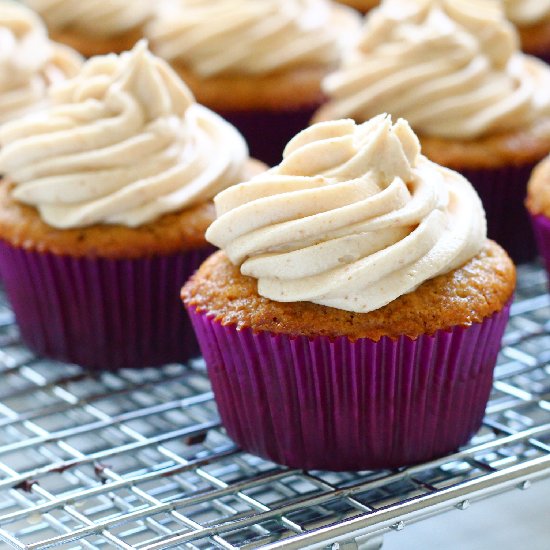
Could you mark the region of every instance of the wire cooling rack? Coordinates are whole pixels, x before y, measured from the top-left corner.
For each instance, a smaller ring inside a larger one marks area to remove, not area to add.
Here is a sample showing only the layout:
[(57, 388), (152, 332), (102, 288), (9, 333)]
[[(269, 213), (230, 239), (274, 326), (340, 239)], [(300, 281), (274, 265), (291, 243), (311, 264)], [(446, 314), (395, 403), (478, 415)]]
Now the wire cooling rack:
[(381, 535), (391, 529), (400, 530), (411, 522), (454, 507), (462, 510), (478, 499), (515, 487), (526, 489), (534, 479), (550, 476), (550, 300), (543, 271), (535, 264), (520, 268), (519, 287), (496, 373), (494, 388), (484, 425), (470, 445), (456, 454), (409, 469), (353, 473), (289, 470), (240, 451), (222, 430), (202, 362), (140, 371), (125, 370), (91, 379), (78, 367), (51, 362), (34, 356), (21, 343), (8, 304), (0, 293), (0, 543), (1, 548), (39, 549), (51, 547), (93, 549), (114, 548), (148, 550), (168, 548), (203, 549), (301, 548), (362, 549), (379, 547)]

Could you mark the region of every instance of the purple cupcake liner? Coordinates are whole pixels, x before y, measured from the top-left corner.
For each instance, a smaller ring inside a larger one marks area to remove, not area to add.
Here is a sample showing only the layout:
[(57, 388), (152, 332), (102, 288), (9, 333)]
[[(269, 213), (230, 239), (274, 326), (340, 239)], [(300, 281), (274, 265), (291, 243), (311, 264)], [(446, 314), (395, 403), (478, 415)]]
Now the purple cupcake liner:
[(543, 53), (545, 54), (540, 53), (535, 55), (537, 57), (546, 63), (550, 65), (550, 53)]
[(533, 229), (538, 249), (538, 250), (544, 261), (547, 272), (550, 274), (550, 219), (544, 215), (539, 214), (530, 216)]
[(312, 338), (239, 329), (234, 325), (223, 325), (211, 316), (189, 306), (188, 311), (207, 365), (221, 419), (230, 437), (244, 450), (289, 467), (338, 471), (392, 468), (424, 461), (443, 455), (466, 443), (480, 427), (491, 389), (493, 372), (510, 308), (510, 304), (481, 323), (416, 338), (401, 337), (396, 340), (386, 337), (377, 342), (364, 338), (353, 342), (346, 337), (332, 339), (322, 336)]
[(550, 64), (550, 51), (548, 48), (544, 49), (540, 46), (538, 50), (526, 51), (524, 49), (524, 53), (529, 54), (527, 55), (533, 56), (548, 64)]
[(457, 170), (470, 181), (480, 196), (486, 213), (488, 229), (488, 237), (504, 247), (515, 263), (521, 263), (533, 260), (537, 254), (536, 246), (528, 214), (524, 206), (528, 181), (535, 163), (525, 165), (497, 169)]
[(251, 156), (264, 162), (269, 166), (273, 166), (281, 162), (283, 150), (289, 141), (298, 133), (309, 126), (311, 118), (320, 105), (317, 104), (302, 107), (304, 108), (272, 111), (265, 110), (239, 111), (221, 111), (219, 114), (238, 129), (248, 143)]
[(136, 259), (79, 258), (25, 250), (0, 240), (0, 274), (9, 300), (13, 308), (23, 341), (38, 354), (55, 359), (78, 364), (91, 369), (110, 370), (127, 367), (138, 368), (183, 361), (200, 353), (192, 328), (179, 299), (180, 287), (211, 252), (212, 248), (200, 249), (170, 255)]

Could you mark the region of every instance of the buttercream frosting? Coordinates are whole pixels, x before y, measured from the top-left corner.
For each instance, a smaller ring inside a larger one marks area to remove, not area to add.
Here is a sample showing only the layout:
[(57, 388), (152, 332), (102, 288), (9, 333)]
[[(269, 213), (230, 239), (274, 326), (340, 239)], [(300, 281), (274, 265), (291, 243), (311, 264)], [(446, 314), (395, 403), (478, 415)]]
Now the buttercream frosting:
[(155, 53), (168, 60), (181, 62), (203, 77), (232, 73), (243, 74), (263, 74), (298, 66), (323, 65), (334, 65), (339, 58), (340, 49), (359, 28), (359, 17), (348, 8), (334, 5), (324, 0), (199, 0), (172, 0), (161, 4), (153, 21), (148, 25), (146, 32), (152, 43)]
[(490, 0), (388, 0), (368, 16), (359, 41), (345, 59), (340, 69), (326, 78), (322, 87), (331, 99), (319, 115), (321, 119), (350, 117), (360, 120), (366, 120), (382, 111), (406, 118), (417, 132), (441, 138), (474, 139), (489, 133), (527, 127), (543, 115), (550, 114), (550, 69), (543, 63), (519, 52), (517, 33), (504, 16), (501, 6)]
[(163, 214), (183, 209), (212, 198), (217, 192), (240, 179), (248, 156), (246, 144), (235, 128), (211, 111), (195, 103), (192, 94), (167, 64), (150, 53), (141, 41), (132, 52), (96, 57), (86, 62), (78, 76), (52, 88), (53, 106), (35, 116), (5, 124), (0, 131), (0, 169), (15, 185), (12, 194), (14, 199), (36, 207), (45, 223), (58, 228), (81, 227), (99, 223), (138, 226), (154, 220)]
[(88, 34), (97, 34), (103, 36), (119, 35), (142, 25), (149, 19), (153, 11), (156, 0), (23, 0), (26, 4), (37, 12), (43, 17), (50, 28), (57, 31), (68, 29), (79, 31)]
[(535, 25), (535, 24), (550, 20), (550, 0), (504, 0), (504, 7), (508, 18), (516, 25), (524, 26)]
[(350, 119), (318, 123), (300, 133), (287, 145), (281, 164), (247, 182), (227, 189), (214, 198), (218, 219), (207, 230), (206, 239), (224, 250), (229, 258), (246, 275), (258, 279), (258, 294), (276, 301), (287, 302), (307, 301), (353, 312), (367, 312), (380, 308), (402, 295), (412, 291), (425, 281), (461, 266), (480, 251), (486, 239), (485, 216), (479, 198), (467, 180), (457, 173), (435, 164), (421, 154), (419, 141), (407, 123), (400, 118), (394, 125), (388, 115), (380, 115), (358, 126)]
[(50, 42), (45, 27), (39, 18), (30, 10), (11, 1), (0, 1), (0, 124), (44, 107), (47, 96), (47, 88), (52, 83), (74, 75), (80, 66), (80, 57), (68, 48)]

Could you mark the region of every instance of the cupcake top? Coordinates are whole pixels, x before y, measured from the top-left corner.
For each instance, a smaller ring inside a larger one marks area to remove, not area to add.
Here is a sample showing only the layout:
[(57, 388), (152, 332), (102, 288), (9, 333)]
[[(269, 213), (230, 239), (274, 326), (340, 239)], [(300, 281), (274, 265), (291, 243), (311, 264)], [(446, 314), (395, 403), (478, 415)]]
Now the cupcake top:
[(154, 1), (148, 0), (22, 0), (26, 4), (40, 14), (45, 20), (50, 29), (58, 31), (69, 29), (81, 32), (85, 34), (97, 34), (101, 36), (116, 36), (143, 25), (150, 17), (154, 7)]
[(4, 125), (0, 131), (0, 170), (14, 185), (12, 198), (36, 207), (43, 221), (56, 228), (73, 228), (99, 224), (119, 224), (134, 227), (153, 221), (165, 213), (178, 211), (210, 199), (218, 192), (241, 178), (248, 156), (246, 144), (235, 128), (211, 111), (195, 103), (192, 94), (167, 64), (148, 52), (145, 42), (139, 42), (133, 51), (119, 55), (111, 54), (90, 59), (75, 78), (52, 88), (52, 106), (38, 114)]
[(504, 7), (506, 12), (506, 16), (515, 24), (521, 26), (530, 26), (550, 20), (550, 0), (504, 0)]
[(210, 77), (223, 74), (246, 74), (259, 75), (301, 66), (332, 65), (339, 59), (341, 45), (354, 33), (359, 30), (359, 17), (346, 7), (333, 5), (326, 0), (215, 0), (168, 0), (159, 6), (155, 18), (145, 31), (152, 42), (155, 53), (168, 60), (180, 62), (202, 77)]
[(417, 132), (434, 137), (457, 139), (474, 139), (488, 134), (528, 127), (542, 116), (550, 115), (550, 69), (546, 64), (520, 53), (516, 30), (505, 18), (500, 5), (490, 0), (387, 0), (368, 16), (360, 38), (338, 71), (326, 78), (323, 87), (332, 100), (318, 113), (318, 119), (336, 119), (344, 117), (366, 120), (383, 110), (394, 115), (406, 118)]
[(412, 291), (425, 281), (455, 269), (479, 253), (487, 239), (485, 217), (479, 198), (469, 183), (461, 175), (433, 163), (421, 155), (419, 141), (407, 123), (400, 119), (394, 125), (388, 115), (380, 115), (358, 126), (351, 119), (319, 123), (298, 134), (286, 147), (281, 164), (247, 182), (227, 189), (215, 198), (218, 219), (207, 230), (206, 239), (223, 249), (233, 264), (240, 265), (241, 273), (258, 279), (258, 294), (273, 300), (283, 302), (311, 302), (344, 310), (364, 313), (380, 308), (402, 295)]
[(49, 41), (46, 29), (40, 19), (30, 10), (11, 1), (0, 1), (0, 124), (43, 107), (46, 101), (47, 89), (50, 84), (76, 74), (81, 63), (79, 55), (68, 48)]

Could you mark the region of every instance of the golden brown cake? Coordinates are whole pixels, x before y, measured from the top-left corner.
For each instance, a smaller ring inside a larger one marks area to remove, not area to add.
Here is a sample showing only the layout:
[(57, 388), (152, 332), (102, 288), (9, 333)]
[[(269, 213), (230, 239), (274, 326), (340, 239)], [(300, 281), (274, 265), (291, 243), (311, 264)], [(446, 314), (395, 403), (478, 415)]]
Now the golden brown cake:
[(206, 312), (224, 325), (233, 324), (241, 328), (300, 336), (314, 337), (321, 335), (331, 337), (346, 336), (352, 340), (367, 338), (377, 341), (385, 335), (394, 338), (404, 335), (415, 338), (422, 334), (429, 334), (456, 326), (468, 326), (482, 321), (501, 309), (510, 300), (515, 287), (515, 267), (506, 252), (493, 241), (488, 241), (482, 252), (458, 269), (425, 282), (412, 293), (401, 296), (389, 304), (377, 310), (366, 313), (355, 313), (306, 302), (294, 303), (277, 302), (260, 296), (257, 291), (257, 281), (251, 277), (243, 276), (222, 251), (215, 253), (200, 268), (182, 290), (182, 298), (187, 305)]
[(71, 47), (86, 57), (91, 57), (97, 55), (103, 55), (111, 53), (120, 53), (132, 49), (135, 44), (143, 37), (143, 27), (138, 27), (122, 34), (107, 36), (102, 36), (95, 34), (86, 34), (79, 30), (75, 30), (68, 28), (60, 30), (51, 29), (50, 34), (53, 40)]
[[(10, 196), (10, 191), (14, 187), (7, 180), (0, 180), (0, 238), (17, 247), (73, 257), (134, 258), (168, 254), (203, 248), (208, 245), (204, 235), (207, 228), (215, 219), (214, 205), (210, 201), (195, 205), (177, 212), (166, 214), (151, 222), (137, 227), (98, 224), (85, 227), (69, 229), (56, 229), (44, 222), (35, 208), (16, 201)], [(241, 178), (245, 180), (265, 170), (266, 166), (256, 160), (249, 160), (248, 165)]]
[(380, 2), (380, 0), (335, 0), (342, 4), (344, 4), (364, 13), (368, 12), (371, 9), (377, 6)]
[(286, 71), (252, 77), (245, 75), (219, 75), (206, 78), (202, 78), (179, 62), (172, 62), (173, 66), (180, 76), (190, 87), (198, 101), (218, 112), (244, 112), (253, 110), (262, 111), (297, 111), (304, 107), (320, 104), (323, 98), (320, 85), (323, 78), (327, 73), (327, 68), (322, 66), (302, 67)]
[(496, 169), (517, 166), (529, 166), (543, 158), (550, 150), (550, 115), (539, 120), (526, 128), (496, 133), (464, 141), (440, 138), (419, 134), (424, 154), (437, 163), (457, 170)]
[(529, 26), (523, 27), (518, 27), (523, 51), (541, 58), (548, 62), (550, 59), (550, 20), (548, 20), (543, 22)]

